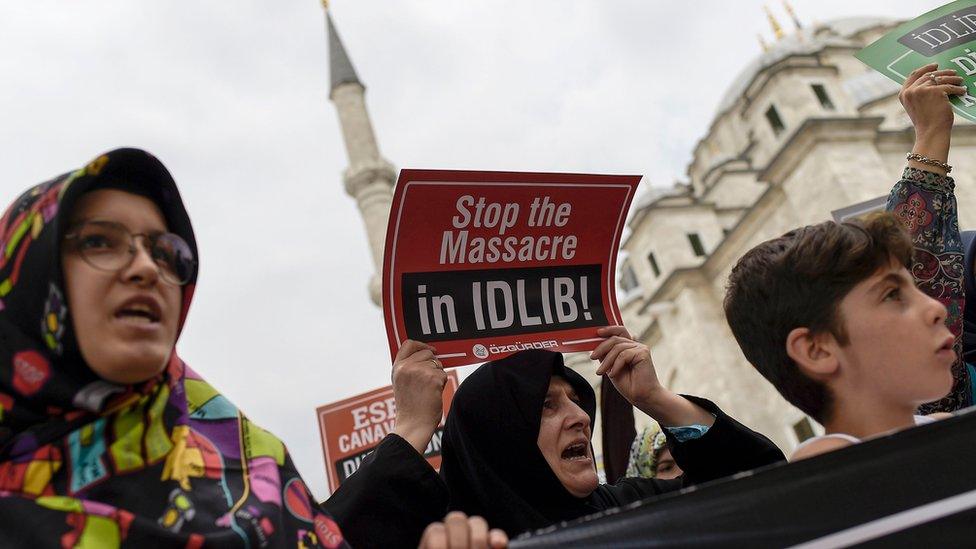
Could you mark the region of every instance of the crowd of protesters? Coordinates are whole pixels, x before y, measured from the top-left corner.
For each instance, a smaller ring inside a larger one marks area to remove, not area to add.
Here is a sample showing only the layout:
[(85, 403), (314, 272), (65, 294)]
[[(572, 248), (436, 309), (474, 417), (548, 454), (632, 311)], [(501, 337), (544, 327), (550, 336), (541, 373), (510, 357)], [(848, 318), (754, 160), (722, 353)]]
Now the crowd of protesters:
[[(99, 157), (84, 167), (26, 190), (0, 218), (4, 254), (0, 261), (0, 527), (4, 546), (341, 547), (501, 547), (514, 535), (786, 460), (772, 442), (725, 414), (718, 403), (672, 392), (658, 381), (649, 349), (620, 325), (600, 329), (603, 341), (591, 354), (600, 375), (657, 424), (635, 442), (630, 476), (610, 485), (599, 484), (590, 440), (597, 402), (591, 386), (556, 353), (531, 349), (480, 366), (458, 389), (444, 427), (441, 471), (437, 473), (422, 456), (439, 422), (446, 375), (432, 345), (407, 340), (396, 357), (392, 373), (397, 412), (396, 427), (326, 502), (315, 502), (278, 439), (254, 424), (174, 352), (196, 285), (198, 257), (193, 230), (172, 176), (156, 158), (137, 149), (119, 149)], [(963, 360), (966, 272), (948, 158), (953, 115), (947, 97), (966, 92), (956, 72), (929, 65), (910, 74), (899, 95), (916, 131), (916, 143), (904, 174), (891, 191), (886, 213), (855, 221), (801, 227), (747, 251), (732, 270), (724, 304), (728, 323), (746, 358), (789, 401), (822, 424), (826, 433), (800, 446), (791, 459), (802, 459), (930, 421), (972, 403), (970, 369)]]

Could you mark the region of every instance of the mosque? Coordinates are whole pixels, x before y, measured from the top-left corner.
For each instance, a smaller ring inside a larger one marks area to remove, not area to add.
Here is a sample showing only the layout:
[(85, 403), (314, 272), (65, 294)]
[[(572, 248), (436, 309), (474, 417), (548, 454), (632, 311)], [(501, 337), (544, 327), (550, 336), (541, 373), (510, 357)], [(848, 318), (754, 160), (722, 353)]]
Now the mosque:
[[(912, 126), (897, 98), (899, 87), (855, 58), (854, 54), (896, 26), (899, 21), (869, 17), (847, 18), (804, 26), (795, 17), (789, 34), (768, 14), (776, 41), (762, 44), (764, 52), (745, 66), (725, 92), (706, 134), (698, 141), (684, 179), (666, 190), (649, 189), (633, 203), (618, 263), (620, 306), (629, 330), (651, 348), (660, 380), (672, 390), (711, 398), (732, 416), (769, 437), (787, 453), (821, 428), (783, 399), (745, 360), (724, 319), (722, 301), (726, 279), (736, 260), (752, 246), (801, 225), (820, 222), (837, 215), (875, 209), (900, 175), (914, 140)], [(380, 304), (379, 275), (396, 170), (380, 154), (364, 101), (364, 86), (353, 67), (327, 10), (332, 100), (338, 113), (350, 164), (344, 174), (345, 188), (362, 213), (376, 270), (368, 288), (374, 302)], [(976, 153), (976, 125), (957, 118), (952, 154), (961, 227), (976, 227)], [(587, 377), (600, 395), (600, 379), (593, 373), (596, 364), (579, 354), (567, 356), (567, 362)], [(596, 453), (601, 454), (600, 418), (592, 436)], [(637, 416), (638, 429), (651, 420)]]

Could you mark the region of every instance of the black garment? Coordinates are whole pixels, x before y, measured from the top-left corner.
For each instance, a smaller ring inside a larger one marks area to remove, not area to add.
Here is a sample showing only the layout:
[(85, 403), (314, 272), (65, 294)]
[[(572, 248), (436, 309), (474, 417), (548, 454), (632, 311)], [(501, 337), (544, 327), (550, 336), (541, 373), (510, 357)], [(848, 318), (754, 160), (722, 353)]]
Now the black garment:
[(611, 486), (601, 486), (586, 499), (576, 498), (563, 487), (536, 446), (544, 399), (552, 376), (557, 375), (567, 380), (580, 398), (580, 405), (592, 419), (595, 413), (595, 398), (592, 388), (580, 375), (564, 366), (562, 355), (546, 351), (524, 351), (498, 361), (487, 363), (464, 380), (455, 396), (444, 430), (441, 476), (447, 484), (451, 499), (450, 508), (485, 517), (491, 527), (503, 528), (510, 536), (639, 500), (696, 483), (708, 481), (784, 460), (783, 454), (769, 440), (734, 421), (707, 400), (687, 397), (715, 415), (717, 420), (702, 438), (681, 443), (669, 436), (673, 457), (686, 474), (680, 480), (626, 479)]
[(702, 438), (679, 443), (668, 434), (673, 456), (686, 475), (674, 480), (626, 478), (612, 486), (602, 485), (586, 499), (575, 498), (564, 489), (539, 451), (537, 441), (543, 402), (552, 374), (564, 377), (576, 391), (582, 407), (592, 420), (596, 408), (594, 392), (578, 373), (564, 367), (561, 354), (542, 351), (523, 351), (502, 360), (486, 364), (465, 379), (456, 394), (444, 430), (441, 478), (407, 442), (391, 433), (323, 506), (338, 522), (347, 540), (355, 547), (415, 547), (426, 525), (445, 516), (450, 491), (450, 508), (485, 517), (491, 527), (504, 529), (510, 536), (704, 482), (784, 460), (783, 454), (766, 438), (739, 424), (706, 399), (686, 397), (716, 415), (716, 420)]
[(330, 498), (321, 504), (338, 523), (348, 543), (356, 548), (380, 547), (387, 548), (416, 548), (426, 525), (442, 519), (447, 511), (448, 495), (446, 486), (428, 462), (407, 442), (396, 434), (389, 434), (381, 442), (362, 462), (358, 471), (345, 480)]
[(444, 427), (441, 474), (450, 492), (450, 508), (486, 518), (491, 527), (504, 529), (510, 535), (590, 513), (595, 510), (584, 500), (571, 495), (562, 485), (539, 450), (537, 443), (545, 396), (552, 376), (557, 375), (567, 380), (580, 399), (580, 405), (594, 424), (596, 403), (593, 390), (580, 375), (564, 366), (562, 354), (541, 350), (526, 350), (497, 361), (486, 363), (465, 379), (456, 393)]

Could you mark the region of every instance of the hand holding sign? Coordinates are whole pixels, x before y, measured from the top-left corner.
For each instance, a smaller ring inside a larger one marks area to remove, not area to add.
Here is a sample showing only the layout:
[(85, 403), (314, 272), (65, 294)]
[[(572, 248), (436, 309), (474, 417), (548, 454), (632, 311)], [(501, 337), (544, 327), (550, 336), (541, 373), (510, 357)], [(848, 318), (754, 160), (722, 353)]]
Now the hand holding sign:
[[(902, 94), (902, 101), (911, 116), (914, 106), (905, 102), (905, 91), (911, 90), (909, 98), (918, 92), (923, 97), (930, 93), (950, 99), (951, 106), (959, 115), (976, 122), (976, 96), (964, 89), (960, 90), (955, 86), (970, 86), (976, 91), (976, 0), (956, 0), (900, 25), (856, 54), (857, 58), (899, 84), (906, 84)], [(918, 130), (926, 130), (922, 122), (951, 126), (951, 120), (941, 110), (938, 117), (929, 116), (911, 117)], [(939, 71), (937, 83), (930, 80), (931, 75), (919, 80), (920, 73), (930, 74), (938, 67), (957, 69), (957, 73)]]
[[(390, 434), (398, 434), (420, 453), (436, 471), (440, 467), (442, 427), (438, 422), (447, 412), (458, 385), (457, 372), (446, 372), (434, 368), (434, 363), (423, 358), (431, 349), (423, 344), (412, 342), (415, 347), (408, 351), (393, 374), (398, 393), (394, 396), (394, 386), (388, 386), (320, 407), (316, 410), (320, 426), (329, 490), (334, 492), (341, 483), (358, 470), (364, 459)], [(433, 411), (430, 401), (430, 394), (440, 395), (439, 411)], [(399, 405), (404, 409), (402, 420), (397, 409)], [(434, 421), (433, 434), (430, 425), (430, 421)], [(447, 384), (440, 380), (442, 373)]]
[(442, 417), (442, 393), (448, 378), (440, 363), (435, 357), (433, 347), (413, 340), (407, 340), (397, 354), (392, 373), (392, 383), (397, 412), (394, 433), (402, 437), (423, 455), (428, 444)]
[(931, 136), (946, 136), (954, 123), (954, 115), (948, 99), (948, 95), (961, 95), (966, 93), (966, 88), (963, 84), (963, 80), (954, 69), (937, 70), (937, 63), (931, 63), (912, 72), (903, 85), (899, 98), (915, 127), (918, 137)]
[(597, 330), (598, 335), (607, 338), (591, 354), (589, 358), (602, 361), (596, 371), (597, 375), (607, 375), (625, 398), (633, 404), (653, 400), (658, 393), (665, 390), (658, 378), (647, 346), (633, 340), (627, 329), (622, 326), (611, 326)]
[(714, 423), (714, 416), (699, 406), (665, 388), (658, 379), (648, 347), (634, 340), (624, 326), (610, 326), (598, 330), (597, 334), (606, 339), (591, 353), (590, 358), (602, 361), (595, 373), (608, 376), (619, 392), (633, 405), (666, 427), (692, 425), (696, 424), (710, 426)]

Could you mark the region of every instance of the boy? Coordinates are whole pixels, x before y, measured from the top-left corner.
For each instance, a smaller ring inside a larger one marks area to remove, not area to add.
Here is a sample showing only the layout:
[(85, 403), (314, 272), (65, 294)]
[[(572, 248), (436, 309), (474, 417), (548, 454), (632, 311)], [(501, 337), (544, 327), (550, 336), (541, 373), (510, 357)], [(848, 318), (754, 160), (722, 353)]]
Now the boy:
[(953, 410), (969, 404), (967, 372), (958, 358), (963, 298), (961, 248), (951, 179), (945, 174), (953, 116), (947, 95), (965, 93), (961, 78), (932, 64), (914, 71), (906, 81), (899, 96), (915, 127), (916, 141), (909, 166), (889, 197), (888, 213), (849, 223), (828, 222), (798, 229), (753, 248), (741, 258), (730, 274), (724, 306), (729, 325), (747, 359), (786, 399), (822, 424), (827, 434), (798, 447), (794, 460), (829, 451), (870, 437), (916, 425), (915, 410), (924, 403), (939, 400), (926, 410)]

